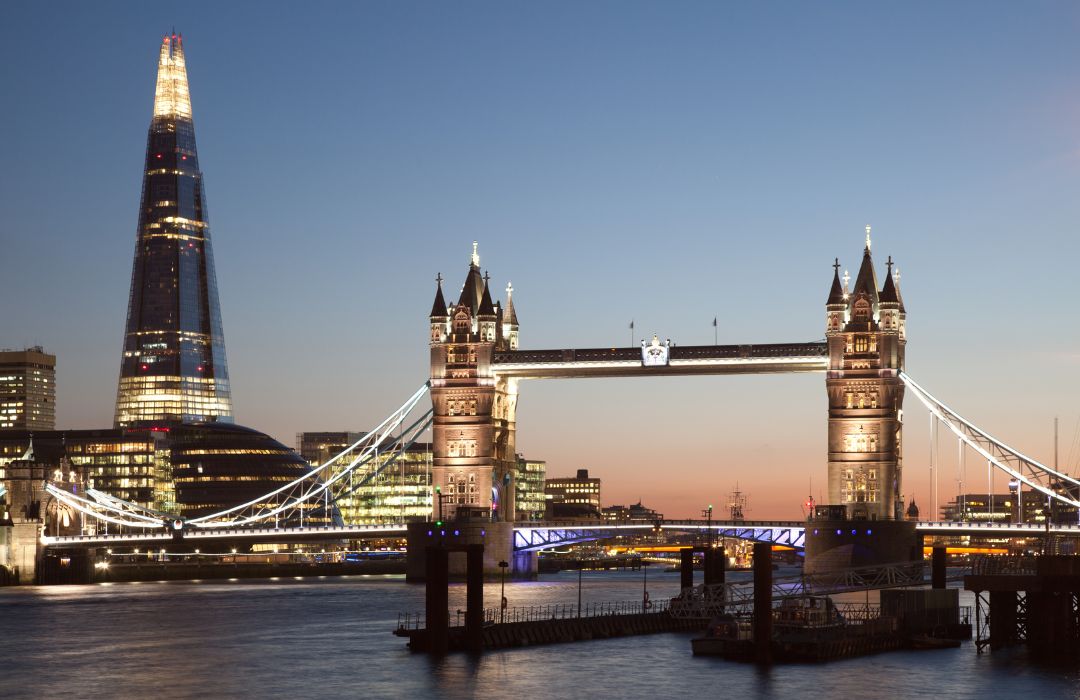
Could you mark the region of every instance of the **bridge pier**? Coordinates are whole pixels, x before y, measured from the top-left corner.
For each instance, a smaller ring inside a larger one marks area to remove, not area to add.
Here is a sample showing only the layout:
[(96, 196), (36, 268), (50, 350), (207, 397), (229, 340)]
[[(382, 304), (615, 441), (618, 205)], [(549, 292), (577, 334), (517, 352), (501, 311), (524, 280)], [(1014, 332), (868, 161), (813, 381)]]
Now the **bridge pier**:
[[(440, 524), (436, 522), (409, 523), (407, 534), (407, 552), (406, 581), (421, 582), (427, 579), (427, 562), (424, 550), (430, 546), (448, 546), (459, 547), (478, 544), (484, 545), (481, 570), (484, 580), (498, 580), (503, 574), (498, 562), (508, 562), (510, 566), (510, 575), (517, 579), (535, 578), (537, 573), (537, 555), (531, 552), (514, 552), (513, 547), (513, 522), (467, 521), (448, 521)], [(465, 581), (469, 570), (466, 555), (463, 551), (451, 551), (448, 563), (449, 580)]]
[(27, 585), (35, 583), (40, 558), (42, 553), (39, 548), (40, 540), (41, 523), (37, 521), (16, 522), (10, 526), (0, 527), (0, 565), (5, 566), (10, 573), (11, 583)]
[(822, 573), (850, 568), (908, 561), (922, 561), (922, 551), (914, 522), (887, 520), (813, 519), (805, 524), (805, 569), (808, 574)]
[(767, 664), (772, 663), (772, 546), (767, 543), (755, 543), (753, 547), (753, 589), (754, 593), (753, 616), (753, 636), (755, 652), (755, 659), (758, 663)]
[(681, 549), (680, 584), (683, 590), (693, 587), (694, 555), (700, 551), (703, 555), (703, 581), (705, 585), (721, 585), (725, 583), (726, 571), (726, 552), (724, 548), (704, 547), (687, 547)]

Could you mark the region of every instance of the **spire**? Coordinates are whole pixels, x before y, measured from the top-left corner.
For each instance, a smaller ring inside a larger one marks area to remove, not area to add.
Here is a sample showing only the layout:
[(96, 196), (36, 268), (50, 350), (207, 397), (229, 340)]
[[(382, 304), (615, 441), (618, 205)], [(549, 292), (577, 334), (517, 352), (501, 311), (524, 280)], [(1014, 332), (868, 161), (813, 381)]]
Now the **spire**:
[(894, 281), (893, 268), (893, 262), (890, 255), (887, 261), (887, 272), (885, 282), (880, 294), (879, 299), (881, 303), (886, 303), (899, 304), (899, 299)]
[(868, 254), (871, 249), (871, 227), (869, 224), (865, 226), (866, 237), (865, 242), (865, 249)]
[(474, 316), (478, 313), (483, 293), (483, 280), (480, 273), (479, 262), (479, 256), (477, 252), (477, 242), (474, 240), (469, 270), (457, 304), (465, 304)]
[(894, 284), (894, 289), (900, 311), (904, 313), (905, 309), (900, 288), (900, 280), (901, 278), (899, 269), (897, 266), (890, 275)]
[(516, 310), (512, 300), (512, 294), (513, 290), (512, 283), (508, 283), (506, 290), (507, 296), (507, 300), (504, 315), (504, 322), (514, 325), (519, 325), (519, 324), (516, 314)]
[(864, 292), (875, 307), (878, 302), (878, 286), (876, 280), (876, 275), (873, 264), (869, 244), (869, 235), (868, 233), (867, 246), (864, 251), (863, 259), (853, 288), (851, 294), (856, 295)]
[(444, 298), (441, 284), (443, 279), (440, 272), (436, 277), (437, 285), (437, 290), (430, 315), (430, 319), (443, 318), (448, 318), (447, 305)]
[(22, 456), (21, 460), (30, 462), (34, 461), (33, 433), (30, 433), (28, 448)]
[(826, 305), (839, 304), (844, 304), (845, 300), (843, 288), (841, 285), (839, 273), (840, 265), (837, 258), (834, 262), (834, 276), (828, 300)]
[(482, 296), (477, 312), (477, 316), (495, 316), (496, 314), (489, 288), (489, 276), (485, 274)]
[(185, 58), (183, 48), (182, 36), (173, 35), (164, 37), (160, 51), (154, 105), (154, 117), (192, 119), (192, 113)]

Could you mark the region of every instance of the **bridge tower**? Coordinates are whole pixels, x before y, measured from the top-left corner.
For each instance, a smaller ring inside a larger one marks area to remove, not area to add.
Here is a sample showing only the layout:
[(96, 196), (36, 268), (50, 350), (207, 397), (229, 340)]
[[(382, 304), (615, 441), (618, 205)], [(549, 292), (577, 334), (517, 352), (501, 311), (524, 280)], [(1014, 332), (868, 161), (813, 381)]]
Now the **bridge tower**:
[(448, 306), (443, 295), (441, 274), (437, 279), (438, 286), (430, 317), (430, 376), (433, 407), (433, 486), (436, 490), (433, 506), (433, 519), (453, 520), (466, 511), (471, 515), (490, 514), (494, 520), (511, 522), (515, 519), (514, 478), (516, 467), (515, 420), (517, 396), (517, 379), (496, 379), (492, 371), (493, 353), (517, 348), (519, 326), (509, 287), (506, 308), (492, 301), (489, 276), (481, 274), (477, 245), (474, 241), (469, 268), (457, 303)]
[(884, 285), (879, 289), (871, 254), (870, 226), (867, 226), (863, 257), (853, 288), (848, 286), (850, 279), (845, 270), (842, 284), (837, 259), (831, 290), (826, 306), (826, 335), (829, 351), (829, 364), (826, 382), (829, 404), (828, 437), (828, 476), (829, 504), (843, 504), (851, 519), (903, 520), (903, 503), (901, 489), (902, 463), (902, 411), (904, 387), (898, 373), (904, 369), (906, 338), (906, 314), (899, 287), (899, 272), (889, 257)]

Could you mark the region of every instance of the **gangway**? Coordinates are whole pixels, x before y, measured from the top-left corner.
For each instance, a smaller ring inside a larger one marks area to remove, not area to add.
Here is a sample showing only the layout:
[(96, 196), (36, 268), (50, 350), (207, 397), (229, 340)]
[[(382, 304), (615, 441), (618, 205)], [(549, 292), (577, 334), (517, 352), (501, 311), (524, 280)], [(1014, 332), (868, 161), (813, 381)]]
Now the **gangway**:
[[(848, 568), (831, 572), (804, 574), (775, 578), (772, 583), (772, 601), (777, 601), (811, 595), (817, 596), (926, 585), (930, 583), (926, 576), (928, 565), (922, 561), (908, 561), (888, 564)], [(754, 584), (752, 580), (708, 585), (701, 584), (685, 590), (670, 603), (671, 616), (683, 618), (710, 619), (721, 614), (748, 614), (753, 610)], [(963, 576), (958, 574), (948, 580), (961, 580)]]

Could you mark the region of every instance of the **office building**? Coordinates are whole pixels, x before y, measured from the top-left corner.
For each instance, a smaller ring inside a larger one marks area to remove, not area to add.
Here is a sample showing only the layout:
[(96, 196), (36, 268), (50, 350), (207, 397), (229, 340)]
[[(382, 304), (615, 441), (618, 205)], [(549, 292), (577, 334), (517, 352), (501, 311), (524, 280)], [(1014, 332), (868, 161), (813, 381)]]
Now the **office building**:
[(518, 454), (518, 465), (515, 483), (516, 520), (521, 521), (528, 521), (543, 520), (545, 512), (545, 494), (546, 462), (539, 460), (529, 460)]
[(0, 429), (13, 428), (35, 430), (51, 430), (55, 428), (55, 370), (56, 360), (55, 356), (44, 352), (42, 347), (37, 346), (23, 350), (0, 350)]
[(159, 425), (168, 422), (231, 422), (233, 414), (203, 182), (197, 154), (183, 42), (179, 35), (166, 36), (160, 48), (153, 114), (148, 135), (124, 345), (115, 412), (115, 426)]
[(545, 494), (547, 501), (547, 518), (552, 520), (569, 519), (599, 519), (601, 515), (600, 495), (601, 483), (600, 478), (591, 478), (587, 469), (579, 469), (574, 477), (547, 479), (545, 483)]

